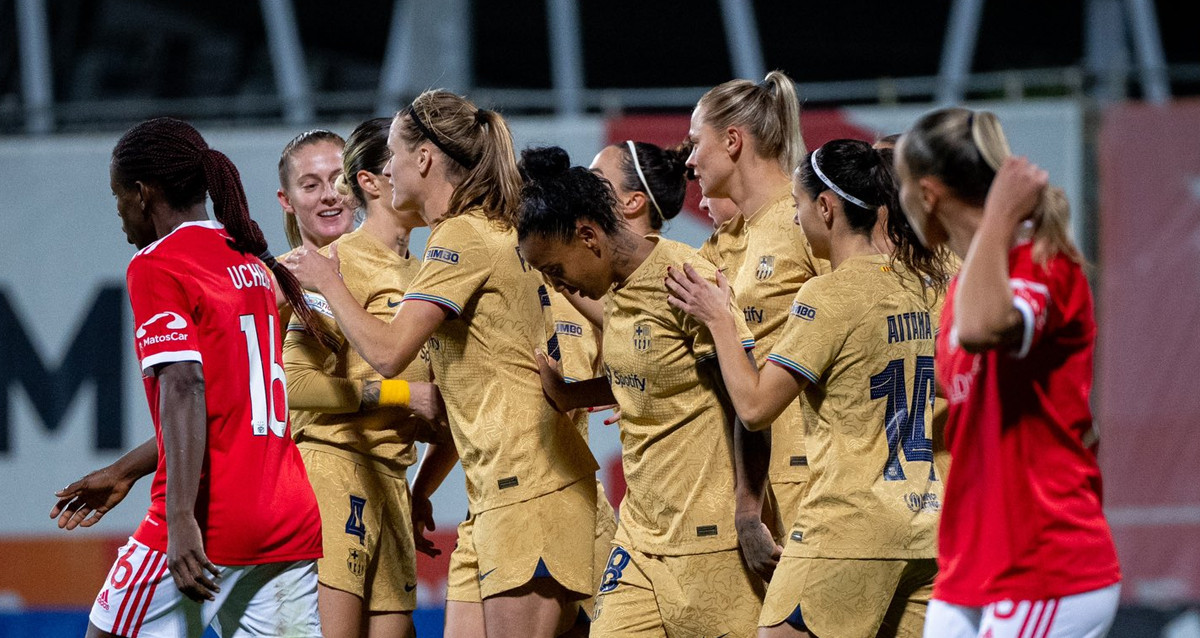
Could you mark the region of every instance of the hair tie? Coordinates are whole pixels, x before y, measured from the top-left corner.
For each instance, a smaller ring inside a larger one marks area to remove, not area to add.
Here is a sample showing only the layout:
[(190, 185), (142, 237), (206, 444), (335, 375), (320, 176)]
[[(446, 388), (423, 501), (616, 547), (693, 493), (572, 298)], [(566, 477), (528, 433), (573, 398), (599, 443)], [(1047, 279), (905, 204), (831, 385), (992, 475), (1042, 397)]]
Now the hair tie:
[(452, 150), (422, 122), (413, 104), (407, 108), (408, 114), (419, 132), (450, 158), (465, 168), (470, 169), (474, 168), (475, 163), (470, 161), (458, 153)]
[(822, 146), (813, 152), (810, 156), (810, 163), (815, 173), (822, 182), (831, 190), (844, 199), (862, 208), (870, 210), (878, 208), (878, 206), (868, 204), (862, 200), (851, 195), (833, 183), (834, 182), (823, 173), (818, 164), (818, 155), (824, 147)]
[(273, 269), (277, 263), (275, 256), (267, 249), (257, 256), (269, 269)]
[(491, 112), (486, 109), (477, 109), (474, 115), (475, 122), (481, 125), (486, 124), (489, 116)]
[(657, 203), (653, 193), (649, 185), (642, 168), (636, 150), (636, 145), (634, 141), (630, 140), (626, 140), (626, 144), (632, 157), (635, 169), (641, 183), (644, 187), (646, 193), (655, 209), (657, 210), (660, 218), (664, 217), (661, 209)]

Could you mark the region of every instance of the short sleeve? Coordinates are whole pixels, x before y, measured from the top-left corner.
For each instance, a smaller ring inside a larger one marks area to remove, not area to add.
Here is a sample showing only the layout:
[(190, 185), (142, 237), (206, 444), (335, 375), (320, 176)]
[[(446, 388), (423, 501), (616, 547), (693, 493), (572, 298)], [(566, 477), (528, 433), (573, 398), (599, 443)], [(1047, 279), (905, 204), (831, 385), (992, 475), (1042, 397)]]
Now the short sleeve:
[(174, 274), (163, 268), (161, 262), (139, 255), (132, 260), (127, 271), (127, 282), (135, 325), (135, 349), (144, 374), (156, 365), (178, 362), (202, 362), (193, 303), (189, 299), (184, 283)]
[(835, 302), (831, 295), (825, 294), (823, 282), (818, 278), (806, 282), (800, 289), (790, 308), (788, 317), (781, 334), (767, 360), (805, 378), (810, 382), (817, 383), (831, 365), (840, 351), (852, 326), (842, 312), (842, 304)]
[(460, 315), (463, 308), (474, 294), (482, 287), (490, 274), (494, 255), (485, 240), (466, 218), (456, 217), (442, 222), (429, 238), (426, 251), (420, 269), (403, 299), (416, 299), (437, 304), (453, 315)]
[(1030, 250), (1015, 251), (1010, 263), (1010, 278), (1009, 283), (1013, 296), (1013, 304), (1022, 316), (1022, 330), (1020, 342), (1014, 347), (1013, 356), (1020, 359), (1026, 357), (1034, 346), (1046, 332), (1052, 317), (1054, 299), (1052, 298), (1049, 268), (1055, 265), (1053, 262), (1046, 267), (1039, 267), (1032, 260)]

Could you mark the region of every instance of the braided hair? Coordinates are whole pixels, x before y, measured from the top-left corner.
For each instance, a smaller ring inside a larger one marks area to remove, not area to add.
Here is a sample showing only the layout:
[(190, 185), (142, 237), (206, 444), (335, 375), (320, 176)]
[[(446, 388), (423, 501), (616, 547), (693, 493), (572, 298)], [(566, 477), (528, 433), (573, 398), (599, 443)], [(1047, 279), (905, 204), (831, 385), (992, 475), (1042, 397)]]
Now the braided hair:
[(225, 227), (230, 247), (242, 253), (259, 257), (272, 271), (285, 297), (307, 329), (333, 350), (337, 348), (328, 334), (319, 328), (319, 324), (303, 297), (302, 287), (293, 274), (275, 260), (257, 223), (250, 217), (246, 198), (237, 168), (225, 154), (209, 147), (198, 131), (189, 124), (177, 119), (164, 117), (145, 121), (126, 132), (115, 146), (112, 155), (112, 166), (119, 182), (128, 186), (138, 181), (159, 186), (168, 205), (177, 210), (204, 203), (206, 194), (211, 198), (216, 219)]

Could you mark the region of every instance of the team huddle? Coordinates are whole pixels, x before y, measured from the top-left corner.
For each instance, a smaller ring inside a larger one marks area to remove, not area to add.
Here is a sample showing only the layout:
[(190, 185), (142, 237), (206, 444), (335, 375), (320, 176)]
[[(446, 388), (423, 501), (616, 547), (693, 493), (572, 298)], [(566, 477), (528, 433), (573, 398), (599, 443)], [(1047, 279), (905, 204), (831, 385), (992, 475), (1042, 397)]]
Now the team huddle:
[[(1011, 154), (996, 116), (959, 107), (932, 111), (898, 136), (874, 143), (840, 138), (809, 151), (803, 140), (794, 84), (777, 70), (758, 83), (735, 79), (702, 96), (679, 148), (632, 141), (605, 147), (585, 169), (556, 147), (515, 150), (503, 116), (444, 90), (425, 91), (393, 118), (368, 119), (345, 140), (328, 131), (310, 131), (291, 141), (280, 156), (280, 198), (292, 251), (276, 256), (249, 215), (237, 168), (187, 123), (163, 117), (134, 126), (115, 146), (109, 172), (124, 232), (138, 250), (126, 273), (139, 359), (157, 436), (56, 494), (60, 528), (95, 524), (141, 477), (153, 473), (150, 510), (115, 562), (91, 610), (88, 636), (200, 636), (210, 625), (222, 636), (415, 636), (416, 552), (435, 555), (431, 498), (456, 462), (464, 469), (469, 509), (449, 560), (446, 636), (726, 636), (1083, 638), (1105, 636), (1116, 612), (1121, 574), (1104, 514), (1089, 400), (1095, 325), (1082, 257), (1067, 235), (1068, 206), (1042, 170)], [(626, 494), (614, 513), (588, 445), (588, 412), (602, 407), (619, 423)], [(689, 179), (698, 180), (715, 232), (698, 248), (661, 237), (664, 223), (680, 213)], [(432, 228), (423, 257), (408, 253), (410, 232)], [(410, 485), (418, 441), (428, 444)]]

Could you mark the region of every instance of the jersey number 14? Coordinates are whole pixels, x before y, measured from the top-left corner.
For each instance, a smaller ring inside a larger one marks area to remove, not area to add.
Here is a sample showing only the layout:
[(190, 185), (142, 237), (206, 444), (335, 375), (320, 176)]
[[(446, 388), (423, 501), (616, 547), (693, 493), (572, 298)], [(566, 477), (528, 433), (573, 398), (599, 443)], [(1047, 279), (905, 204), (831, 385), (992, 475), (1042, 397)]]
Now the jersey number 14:
[(932, 440), (926, 436), (925, 419), (927, 406), (931, 405), (935, 396), (934, 357), (917, 355), (912, 398), (909, 404), (906, 389), (905, 359), (892, 359), (881, 371), (871, 377), (871, 400), (886, 399), (885, 427), (888, 444), (888, 455), (883, 472), (884, 480), (905, 480), (906, 476), (900, 462), (899, 454), (902, 448), (906, 460), (910, 462), (924, 461), (931, 463), (930, 479), (934, 479)]
[[(286, 383), (283, 366), (271, 356), (274, 352), (276, 321), (274, 316), (267, 316), (269, 339), (264, 345), (270, 365), (269, 383), (264, 367), (263, 345), (260, 341), (254, 314), (248, 314), (239, 316), (241, 330), (246, 341), (249, 370), (249, 391), (251, 407), (251, 428), (254, 436), (266, 436), (269, 431), (279, 437), (285, 436), (287, 413)], [(283, 398), (283, 407), (276, 406), (274, 389), (277, 382), (281, 386)]]

